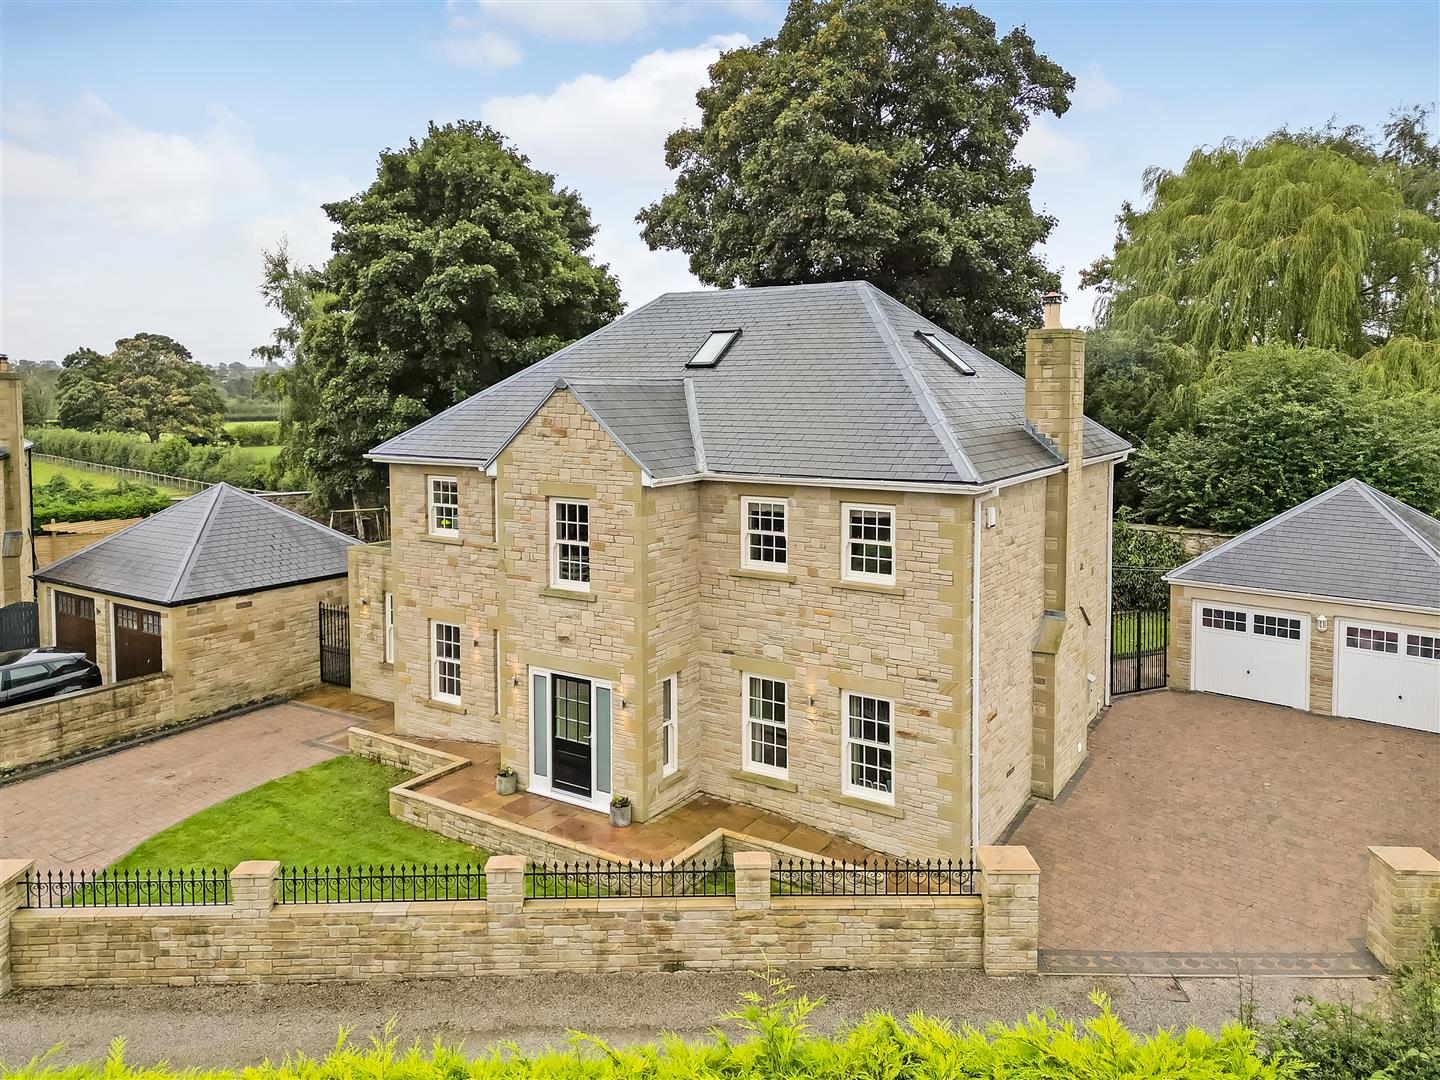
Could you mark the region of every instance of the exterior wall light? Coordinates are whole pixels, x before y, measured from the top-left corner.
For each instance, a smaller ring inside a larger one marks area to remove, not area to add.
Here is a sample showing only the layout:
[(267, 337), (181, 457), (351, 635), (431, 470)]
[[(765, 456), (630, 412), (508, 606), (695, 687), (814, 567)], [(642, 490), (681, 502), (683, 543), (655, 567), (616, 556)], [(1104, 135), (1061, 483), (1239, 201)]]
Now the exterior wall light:
[(1316, 616), (1316, 627), (1318, 631), (1322, 632), (1326, 631), (1328, 624), (1328, 619), (1326, 615), (1322, 614)]

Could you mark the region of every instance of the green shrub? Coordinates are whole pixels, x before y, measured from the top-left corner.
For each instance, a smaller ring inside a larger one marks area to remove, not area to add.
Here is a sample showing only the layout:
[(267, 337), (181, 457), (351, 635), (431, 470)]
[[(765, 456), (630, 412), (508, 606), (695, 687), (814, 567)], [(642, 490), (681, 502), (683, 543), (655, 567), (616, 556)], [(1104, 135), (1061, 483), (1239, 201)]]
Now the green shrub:
[(242, 446), (194, 445), (178, 437), (167, 437), (154, 444), (143, 436), (107, 432), (91, 432), (62, 428), (44, 428), (32, 433), (35, 453), (192, 479), (206, 483), (226, 482), (248, 488), (273, 489), (278, 478), (267, 463), (257, 462)]
[(1172, 569), (1188, 561), (1190, 557), (1178, 539), (1173, 536), (1134, 528), (1131, 519), (1134, 512), (1129, 508), (1118, 508), (1114, 519), (1112, 556), (1114, 565)]
[(1262, 1049), (1274, 1056), (1301, 1059), (1313, 1068), (1307, 1075), (1323, 1080), (1436, 1080), (1440, 1075), (1440, 929), (1437, 929), (1420, 961), (1395, 973), (1385, 993), (1372, 1005), (1360, 1008), (1303, 998), (1294, 1014), (1272, 1022), (1261, 1033)]
[(65, 522), (118, 519), (147, 516), (170, 505), (170, 499), (148, 485), (122, 481), (111, 487), (97, 488), (89, 482), (74, 484), (59, 475), (33, 491), (32, 520), (37, 528), (51, 522)]
[[(637, 1078), (672, 1080), (791, 1078), (795, 1080), (888, 1080), (982, 1077), (992, 1080), (1113, 1080), (1148, 1077), (1178, 1080), (1289, 1080), (1303, 1075), (1295, 1062), (1259, 1059), (1253, 1033), (1237, 1024), (1227, 1027), (1218, 1038), (1194, 1029), (1179, 1035), (1163, 1030), (1146, 1038), (1130, 1034), (1113, 1014), (1102, 994), (1093, 998), (1101, 1012), (1078, 1029), (1050, 1014), (1032, 1016), (1013, 1027), (995, 1025), (983, 1032), (916, 1015), (901, 1023), (888, 1014), (874, 1014), (830, 1039), (813, 1036), (807, 1018), (818, 1005), (771, 975), (763, 993), (747, 994), (737, 1012), (724, 1018), (738, 1030), (738, 1039), (719, 1032), (710, 1040), (690, 1044), (667, 1036), (657, 1043), (618, 1050), (587, 1036), (576, 1036), (574, 1049), (528, 1056), (512, 1048), (493, 1049), (488, 1056), (468, 1061), (459, 1050), (436, 1046), (428, 1054), (415, 1047), (402, 1052), (390, 1032), (363, 1051), (346, 1045), (343, 1032), (335, 1051), (319, 1062), (303, 1056), (243, 1071), (247, 1080), (371, 1080), (388, 1076), (408, 1080)], [(241, 1071), (185, 1074), (165, 1067), (145, 1071), (123, 1063), (123, 1042), (118, 1039), (107, 1062), (67, 1068), (37, 1059), (13, 1074), (16, 1080), (190, 1080), (238, 1076)]]
[(230, 422), (225, 425), (226, 434), (238, 445), (247, 447), (275, 445), (279, 440), (279, 421), (258, 421), (256, 422)]

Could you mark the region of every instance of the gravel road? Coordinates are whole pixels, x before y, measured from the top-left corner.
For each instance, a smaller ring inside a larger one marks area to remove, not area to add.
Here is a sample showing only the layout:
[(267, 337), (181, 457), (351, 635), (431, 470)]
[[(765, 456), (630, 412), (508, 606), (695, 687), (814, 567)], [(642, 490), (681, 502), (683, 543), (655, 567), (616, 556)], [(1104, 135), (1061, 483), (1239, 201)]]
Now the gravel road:
[[(279, 1059), (298, 1049), (315, 1056), (331, 1048), (342, 1025), (351, 1030), (351, 1042), (364, 1042), (393, 1016), (401, 1043), (441, 1041), (465, 1047), (474, 1057), (493, 1042), (513, 1041), (528, 1051), (564, 1045), (571, 1025), (618, 1045), (649, 1040), (661, 1029), (700, 1039), (756, 980), (743, 974), (676, 974), (514, 977), (498, 980), (119, 990), (20, 991), (0, 999), (0, 1073), (56, 1046), (56, 1063), (102, 1058), (112, 1037), (125, 1036), (127, 1061), (139, 1065), (165, 1060), (178, 1067), (242, 1066)], [(815, 1016), (815, 1026), (824, 1032), (880, 1008), (902, 1016), (917, 1010), (969, 1024), (1016, 1020), (1045, 1005), (1077, 1022), (1094, 1013), (1086, 997), (1094, 987), (1109, 993), (1121, 1017), (1135, 1030), (1192, 1024), (1215, 1030), (1236, 1014), (1242, 988), (1236, 980), (1050, 976), (991, 978), (972, 973), (806, 972), (793, 976), (800, 989), (827, 1002)], [(1383, 984), (1380, 980), (1264, 977), (1249, 983), (1262, 1018), (1286, 1011), (1299, 994), (1353, 1001), (1369, 999)]]

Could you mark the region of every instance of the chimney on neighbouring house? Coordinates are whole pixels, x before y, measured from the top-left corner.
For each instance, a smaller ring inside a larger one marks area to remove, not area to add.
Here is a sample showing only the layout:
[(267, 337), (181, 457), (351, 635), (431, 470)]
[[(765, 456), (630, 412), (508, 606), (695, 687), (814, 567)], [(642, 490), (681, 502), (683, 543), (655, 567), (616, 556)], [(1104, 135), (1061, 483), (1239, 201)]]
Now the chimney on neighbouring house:
[(1043, 296), (1044, 326), (1027, 333), (1025, 375), (1025, 418), (1032, 430), (1065, 458), (1065, 468), (1045, 479), (1044, 584), (1044, 611), (1032, 642), (1032, 792), (1054, 798), (1078, 762), (1076, 755), (1083, 752), (1084, 724), (1080, 722), (1078, 747), (1074, 713), (1083, 703), (1066, 699), (1060, 692), (1062, 679), (1075, 678), (1073, 648), (1062, 662), (1061, 643), (1071, 625), (1070, 610), (1075, 606), (1074, 587), (1079, 569), (1079, 530), (1083, 494), (1084, 331), (1061, 328), (1060, 294), (1052, 292)]

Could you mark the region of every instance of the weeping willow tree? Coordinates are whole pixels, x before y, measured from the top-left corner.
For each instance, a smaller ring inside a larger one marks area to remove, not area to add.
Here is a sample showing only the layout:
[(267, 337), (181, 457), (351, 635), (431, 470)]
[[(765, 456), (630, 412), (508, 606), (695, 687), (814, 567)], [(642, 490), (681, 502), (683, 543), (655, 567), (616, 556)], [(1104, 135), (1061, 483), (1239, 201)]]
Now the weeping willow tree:
[(1401, 334), (1423, 342), (1440, 340), (1440, 221), (1407, 199), (1407, 172), (1395, 161), (1364, 162), (1328, 144), (1281, 134), (1256, 143), (1229, 141), (1214, 149), (1197, 149), (1178, 173), (1154, 168), (1145, 175), (1148, 209), (1123, 208), (1114, 254), (1092, 266), (1083, 280), (1101, 290), (1100, 322), (1117, 329), (1146, 330), (1194, 347), (1203, 355), (1270, 342), (1333, 349), (1357, 357)]
[(1360, 358), (1365, 378), (1372, 385), (1400, 394), (1415, 392), (1429, 393), (1440, 399), (1440, 341), (1422, 341), (1408, 335), (1401, 335), (1368, 352)]

